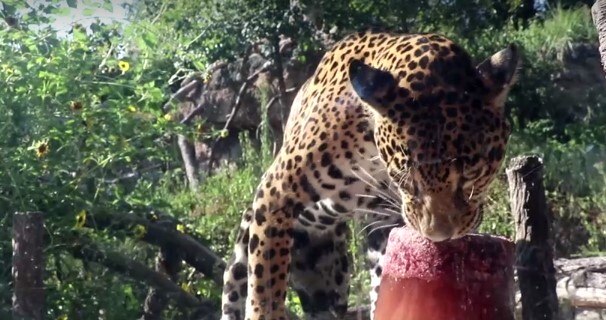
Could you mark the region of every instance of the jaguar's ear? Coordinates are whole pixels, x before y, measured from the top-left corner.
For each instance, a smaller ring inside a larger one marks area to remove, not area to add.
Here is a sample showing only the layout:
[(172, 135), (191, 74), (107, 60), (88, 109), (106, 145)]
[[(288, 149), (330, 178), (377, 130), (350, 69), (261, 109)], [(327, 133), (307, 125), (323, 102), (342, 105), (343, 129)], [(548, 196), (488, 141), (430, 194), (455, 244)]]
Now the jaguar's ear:
[(479, 64), (476, 68), (481, 79), (488, 91), (489, 97), (495, 106), (500, 108), (504, 103), (507, 95), (510, 89), (515, 83), (517, 79), (517, 75), (520, 64), (520, 57), (518, 47), (514, 44), (510, 44), (507, 48), (496, 53)]
[(364, 101), (375, 108), (381, 108), (385, 107), (386, 100), (385, 97), (389, 92), (394, 92), (394, 88), (396, 85), (396, 81), (391, 73), (369, 66), (358, 60), (353, 60), (349, 67), (349, 79), (352, 87), (356, 94)]

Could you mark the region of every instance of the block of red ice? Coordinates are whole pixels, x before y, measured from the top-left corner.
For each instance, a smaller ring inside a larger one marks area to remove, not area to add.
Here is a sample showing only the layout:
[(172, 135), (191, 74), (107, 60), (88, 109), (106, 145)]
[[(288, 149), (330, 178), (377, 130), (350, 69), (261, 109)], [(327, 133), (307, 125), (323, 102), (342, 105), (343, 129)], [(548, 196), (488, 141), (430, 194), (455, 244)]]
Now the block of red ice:
[(474, 234), (454, 240), (435, 243), (424, 238), (414, 230), (405, 227), (395, 229), (391, 232), (383, 262), (383, 273), (375, 317), (376, 320), (513, 320), (513, 276), (514, 246), (512, 242), (502, 237)]

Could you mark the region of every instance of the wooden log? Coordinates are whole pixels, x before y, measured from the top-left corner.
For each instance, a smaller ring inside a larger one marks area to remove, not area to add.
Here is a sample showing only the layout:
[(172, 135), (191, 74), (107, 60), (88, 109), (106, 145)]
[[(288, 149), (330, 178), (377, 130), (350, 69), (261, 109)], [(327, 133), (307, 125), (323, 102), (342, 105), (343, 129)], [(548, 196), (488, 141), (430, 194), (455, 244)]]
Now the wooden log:
[(43, 254), (44, 244), (44, 215), (40, 212), (18, 212), (13, 215), (13, 243), (12, 274), (14, 283), (13, 288), (13, 319), (27, 319), (40, 320), (44, 318), (45, 308), (45, 296), (43, 278), (44, 280), (44, 258)]
[(550, 237), (550, 230), (551, 218), (547, 208), (545, 193), (542, 180), (542, 160), (536, 156), (523, 156), (512, 159), (506, 171), (508, 179), (511, 208), (516, 227), (516, 267), (521, 294), (522, 310), (522, 319), (527, 320), (543, 319), (541, 320), (557, 319), (559, 306), (556, 291), (555, 269), (553, 263), (553, 255)]
[(568, 259), (560, 258), (555, 261), (555, 268), (556, 268), (558, 277), (562, 277), (569, 276), (573, 273), (579, 271), (594, 271), (604, 273), (606, 273), (606, 256), (600, 256), (598, 257), (588, 257), (573, 259)]
[(583, 271), (579, 271), (569, 276), (564, 277), (557, 282), (557, 292), (560, 299), (567, 300), (569, 301), (570, 305), (580, 308), (591, 308), (606, 309), (606, 275), (597, 273)]
[(581, 286), (576, 285), (571, 277), (564, 277), (558, 281), (556, 289), (558, 294), (558, 297), (563, 300), (568, 300), (569, 304), (577, 308), (606, 309), (606, 289), (593, 287)]

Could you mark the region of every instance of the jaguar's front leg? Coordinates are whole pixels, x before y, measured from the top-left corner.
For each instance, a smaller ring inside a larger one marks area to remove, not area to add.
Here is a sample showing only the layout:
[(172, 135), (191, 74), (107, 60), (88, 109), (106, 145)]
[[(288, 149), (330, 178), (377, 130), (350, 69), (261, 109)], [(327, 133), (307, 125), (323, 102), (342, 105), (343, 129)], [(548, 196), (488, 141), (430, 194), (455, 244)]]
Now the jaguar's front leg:
[(293, 242), (293, 223), (295, 218), (293, 214), (293, 204), (274, 199), (267, 201), (262, 197), (258, 197), (253, 206), (254, 215), (249, 228), (250, 234), (248, 249), (249, 256), (248, 263), (249, 286), (246, 304), (246, 320), (287, 320), (286, 314), (285, 299), (287, 290), (291, 259), (291, 250)]
[(370, 320), (374, 319), (374, 313), (376, 306), (381, 279), (383, 265), (382, 264), (382, 258), (385, 253), (385, 250), (390, 232), (395, 227), (400, 227), (404, 224), (402, 217), (397, 215), (392, 215), (388, 217), (380, 215), (370, 215), (367, 221), (375, 221), (365, 223), (374, 223), (373, 228), (371, 229), (367, 229), (367, 258), (371, 281), (370, 300), (370, 312), (371, 310)]
[(252, 209), (246, 209), (243, 214), (232, 256), (227, 265), (224, 274), (224, 284), (222, 298), (222, 313), (221, 320), (243, 320), (244, 316), (244, 310), (248, 287), (247, 282), (247, 269), (249, 234), (249, 227), (252, 220)]

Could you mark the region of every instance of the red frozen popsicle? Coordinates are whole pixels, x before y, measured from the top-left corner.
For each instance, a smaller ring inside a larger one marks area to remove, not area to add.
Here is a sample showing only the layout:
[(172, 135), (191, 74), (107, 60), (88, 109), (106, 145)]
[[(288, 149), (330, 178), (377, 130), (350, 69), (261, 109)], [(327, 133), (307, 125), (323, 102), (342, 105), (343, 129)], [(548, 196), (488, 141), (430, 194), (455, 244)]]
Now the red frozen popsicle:
[(486, 235), (468, 235), (459, 239), (436, 243), (424, 238), (414, 230), (405, 227), (395, 229), (391, 232), (387, 246), (381, 283), (374, 320), (513, 320), (514, 299), (513, 294), (513, 276), (514, 246), (512, 242), (504, 238)]

